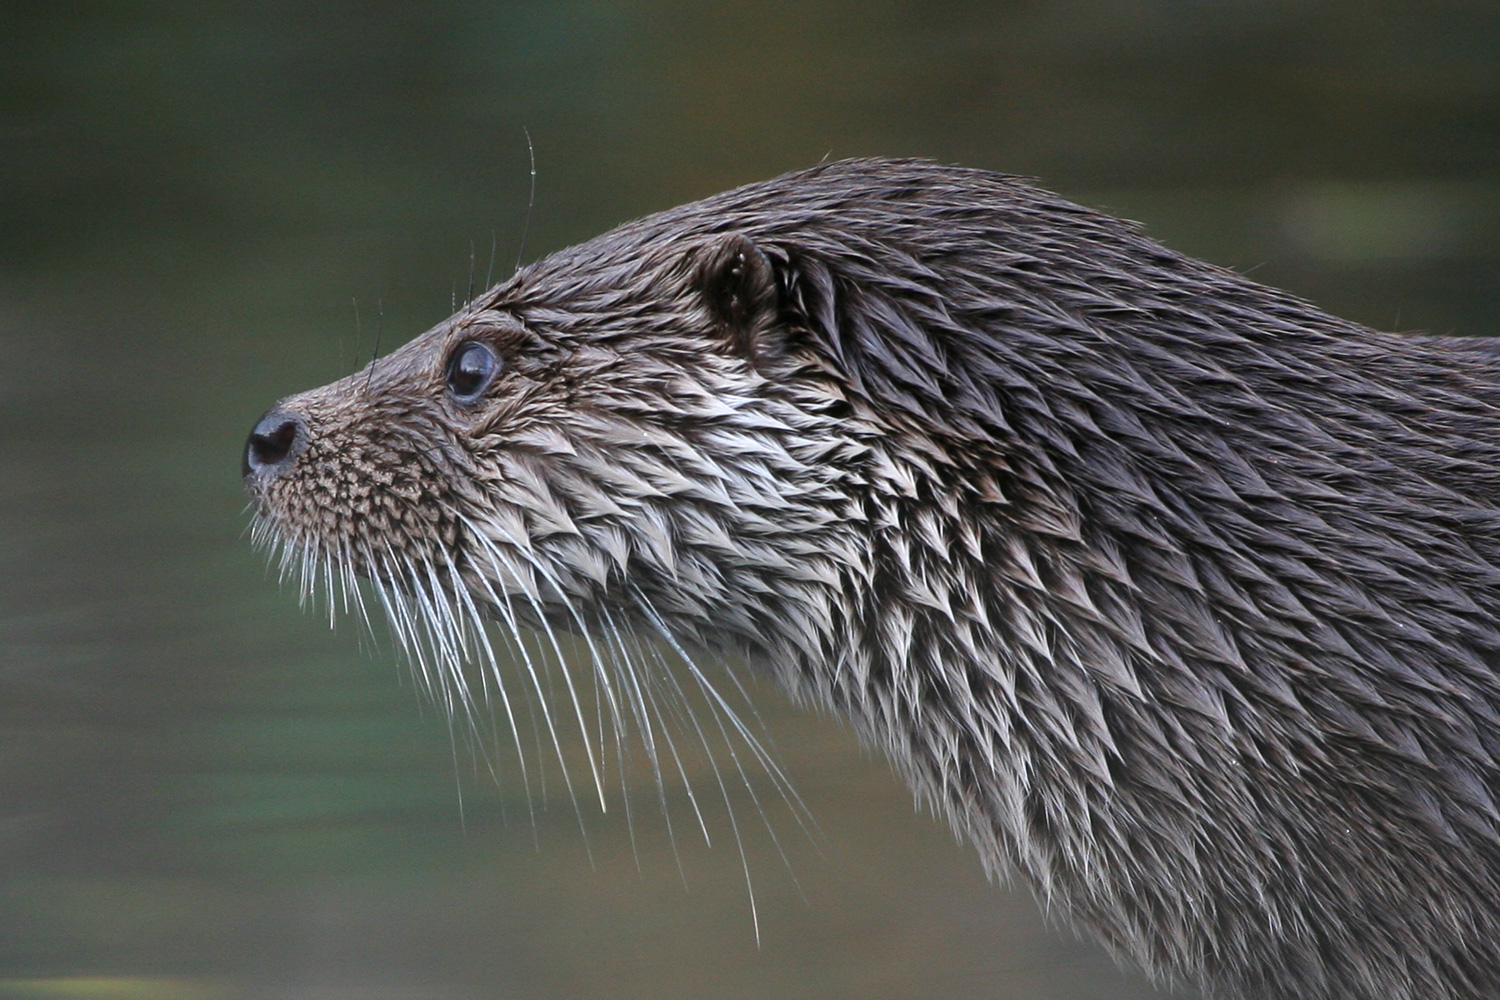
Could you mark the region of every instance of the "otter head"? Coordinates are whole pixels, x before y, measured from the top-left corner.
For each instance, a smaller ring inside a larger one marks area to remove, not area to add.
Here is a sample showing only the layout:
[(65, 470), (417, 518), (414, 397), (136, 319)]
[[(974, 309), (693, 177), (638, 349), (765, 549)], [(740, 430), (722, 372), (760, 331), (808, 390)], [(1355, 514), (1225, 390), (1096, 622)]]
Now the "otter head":
[(534, 264), (446, 321), (355, 375), (281, 401), (253, 428), (245, 451), (244, 475), (257, 514), (256, 537), (282, 548), (283, 566), (345, 606), (360, 600), (355, 577), (370, 579), (399, 636), (455, 661), (483, 617), (597, 633), (625, 624), (689, 641), (740, 648), (827, 642), (828, 614), (848, 562), (854, 506), (844, 481), (855, 450), (834, 420), (847, 404), (806, 344), (774, 256), (745, 235), (637, 224)]

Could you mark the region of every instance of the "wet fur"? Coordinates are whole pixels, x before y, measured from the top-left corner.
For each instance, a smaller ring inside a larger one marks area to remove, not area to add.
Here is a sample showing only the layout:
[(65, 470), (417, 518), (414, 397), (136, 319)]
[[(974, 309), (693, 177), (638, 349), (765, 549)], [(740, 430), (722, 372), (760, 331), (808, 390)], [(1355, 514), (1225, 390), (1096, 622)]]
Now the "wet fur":
[[(683, 645), (743, 651), (801, 698), (842, 711), (973, 841), (994, 873), (1022, 873), (1048, 906), (1091, 929), (1115, 954), (1162, 980), (1189, 979), (1217, 998), (1476, 998), (1500, 995), (1500, 626), (1500, 354), (1480, 343), (1383, 335), (1157, 245), (1124, 224), (1003, 176), (917, 161), (836, 162), (651, 216), (534, 264), (364, 373), (282, 403), (304, 422), (305, 439), (276, 474), (250, 477), (262, 530), (332, 577), (358, 572), (450, 605), (605, 634), (628, 625)], [(478, 407), (458, 408), (444, 391), (451, 349), (475, 337), (495, 345), (506, 367)]]

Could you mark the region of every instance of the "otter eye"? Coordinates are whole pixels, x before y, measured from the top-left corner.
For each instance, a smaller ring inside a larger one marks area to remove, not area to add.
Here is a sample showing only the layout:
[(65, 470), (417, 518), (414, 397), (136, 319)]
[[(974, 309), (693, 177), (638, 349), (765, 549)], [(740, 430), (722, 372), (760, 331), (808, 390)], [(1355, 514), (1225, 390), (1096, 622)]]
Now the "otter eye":
[(461, 404), (474, 403), (492, 382), (500, 367), (499, 359), (492, 348), (478, 341), (468, 341), (458, 346), (451, 355), (447, 369), (446, 384), (455, 401)]

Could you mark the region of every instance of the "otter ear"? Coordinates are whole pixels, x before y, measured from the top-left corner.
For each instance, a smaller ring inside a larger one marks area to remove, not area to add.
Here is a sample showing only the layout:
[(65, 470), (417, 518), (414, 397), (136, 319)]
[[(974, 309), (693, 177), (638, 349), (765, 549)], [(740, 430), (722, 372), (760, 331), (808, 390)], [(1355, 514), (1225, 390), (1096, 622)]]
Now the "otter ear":
[(722, 235), (700, 251), (695, 270), (696, 286), (719, 333), (728, 349), (758, 367), (776, 359), (784, 352), (784, 339), (778, 327), (779, 297), (775, 272), (771, 259), (747, 236), (737, 233)]

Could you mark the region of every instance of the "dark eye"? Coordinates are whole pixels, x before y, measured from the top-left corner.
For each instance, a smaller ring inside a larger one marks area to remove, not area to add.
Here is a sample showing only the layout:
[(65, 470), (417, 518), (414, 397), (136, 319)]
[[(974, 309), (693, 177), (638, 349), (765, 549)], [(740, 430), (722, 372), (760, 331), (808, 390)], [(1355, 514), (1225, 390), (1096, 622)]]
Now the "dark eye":
[(468, 341), (458, 346), (450, 357), (445, 384), (455, 401), (461, 404), (470, 404), (476, 401), (490, 385), (501, 366), (495, 351), (489, 345), (476, 341)]

